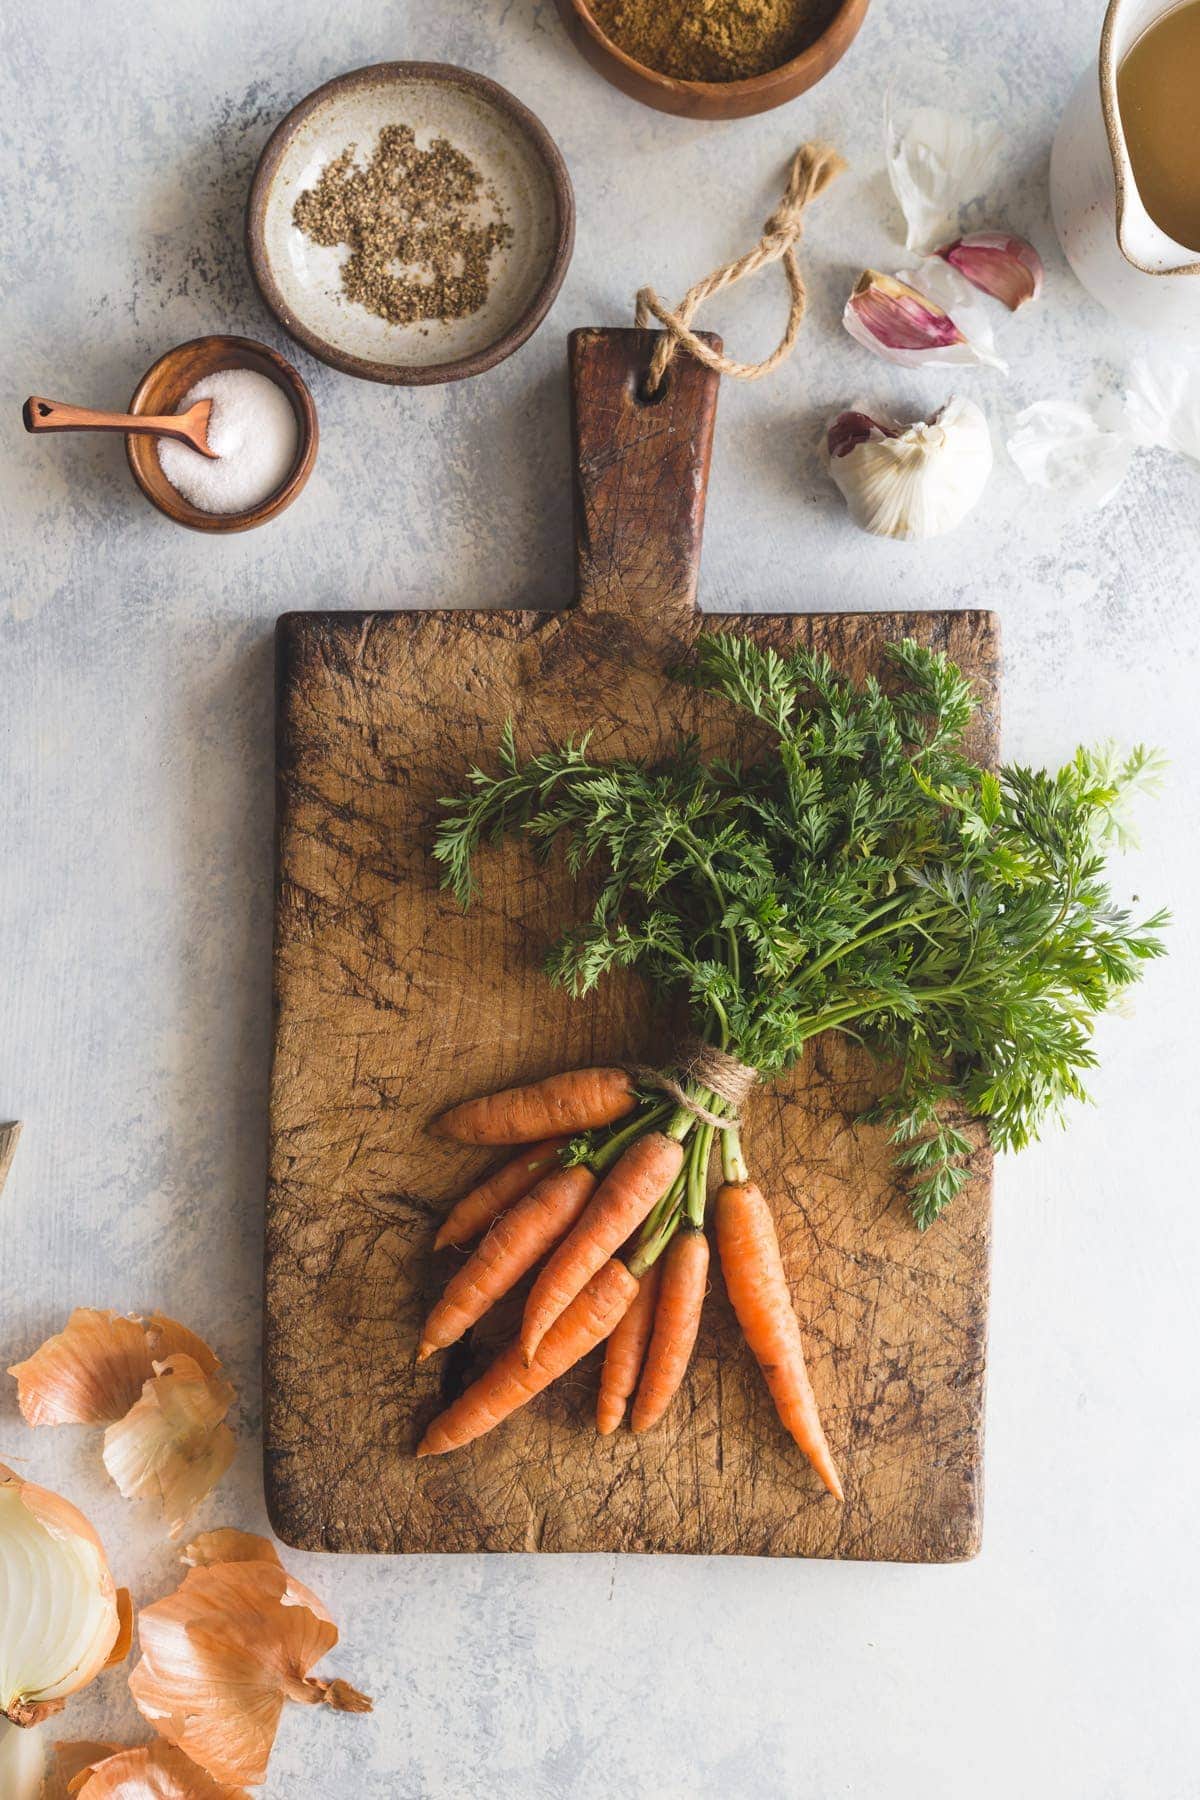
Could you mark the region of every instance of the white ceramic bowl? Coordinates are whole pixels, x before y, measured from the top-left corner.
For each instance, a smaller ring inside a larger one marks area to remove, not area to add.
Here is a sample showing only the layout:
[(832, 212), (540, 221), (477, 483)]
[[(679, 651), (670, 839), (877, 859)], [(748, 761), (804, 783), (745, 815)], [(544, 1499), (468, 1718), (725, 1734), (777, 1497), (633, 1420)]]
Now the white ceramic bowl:
[[(573, 246), (574, 206), (569, 174), (553, 141), (535, 116), (501, 86), (473, 72), (433, 63), (384, 63), (339, 76), (313, 92), (287, 115), (267, 142), (252, 183), (246, 219), (247, 249), (253, 276), (265, 301), (287, 332), (316, 356), (345, 372), (380, 382), (420, 385), (463, 378), (493, 366), (525, 342), (545, 316), (562, 282)], [(314, 245), (291, 221), (297, 196), (315, 185), (324, 167), (352, 144), (364, 162), (373, 152), (381, 129), (391, 123), (411, 126), (422, 149), (441, 134), (471, 159), (498, 200), (513, 237), (491, 260), (488, 298), (478, 312), (462, 320), (393, 325), (343, 297), (338, 272), (349, 250)]]

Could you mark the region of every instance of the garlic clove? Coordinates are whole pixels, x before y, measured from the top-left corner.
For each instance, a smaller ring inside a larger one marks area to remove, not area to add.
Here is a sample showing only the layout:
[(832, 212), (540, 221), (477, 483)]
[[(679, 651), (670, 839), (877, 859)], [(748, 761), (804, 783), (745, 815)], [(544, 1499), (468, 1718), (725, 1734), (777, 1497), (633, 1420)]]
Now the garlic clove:
[(934, 302), (950, 315), (970, 347), (972, 361), (1005, 371), (1008, 365), (996, 354), (993, 323), (996, 316), (992, 301), (969, 283), (955, 268), (936, 255), (923, 258), (914, 268), (899, 271), (897, 277)]
[(167, 1519), (170, 1536), (177, 1536), (194, 1508), (213, 1490), (233, 1460), (237, 1441), (223, 1421), (235, 1397), (233, 1388), (215, 1375), (206, 1375), (192, 1357), (180, 1353), (157, 1365), (135, 1406), (105, 1432), (103, 1457), (106, 1468), (125, 1498), (158, 1499)]
[(907, 284), (874, 270), (863, 271), (845, 306), (844, 323), (851, 336), (868, 348), (885, 355), (890, 352), (925, 352), (965, 344), (965, 339), (946, 312)]
[(214, 1781), (176, 1748), (163, 1741), (135, 1748), (109, 1747), (106, 1754), (81, 1767), (70, 1782), (66, 1793), (81, 1800), (251, 1800), (245, 1788), (233, 1788)]
[[(954, 528), (979, 500), (992, 468), (993, 454), (986, 418), (974, 403), (954, 396), (932, 419), (902, 426), (892, 419), (877, 420), (861, 411), (840, 415), (827, 428), (824, 445), (828, 472), (843, 495), (854, 521), (871, 534), (908, 541), (939, 536)], [(871, 428), (865, 436), (861, 432), (864, 419)]]
[(844, 308), (843, 324), (853, 339), (885, 360), (910, 368), (938, 362), (959, 365), (998, 361), (986, 340), (982, 348), (973, 343), (937, 297), (917, 288), (903, 277), (891, 277), (873, 269), (862, 273)]
[(62, 1710), (66, 1699), (93, 1680), (110, 1662), (123, 1635), (129, 1600), (120, 1601), (99, 1539), (87, 1519), (63, 1497), (24, 1481), (0, 1464), (0, 1592), (6, 1606), (0, 1634), (0, 1714), (18, 1725), (31, 1726)]
[(1040, 296), (1044, 275), (1043, 263), (1033, 246), (1019, 237), (993, 232), (980, 232), (961, 237), (939, 249), (936, 253), (975, 287), (999, 300), (1011, 311)]
[[(219, 1783), (258, 1785), (263, 1780), (285, 1700), (327, 1705), (337, 1711), (366, 1712), (372, 1703), (345, 1682), (309, 1677), (309, 1669), (338, 1642), (338, 1632), (318, 1599), (284, 1570), (273, 1558), (193, 1566), (176, 1592), (143, 1609), (138, 1620), (142, 1656), (128, 1684), (136, 1704), (159, 1735), (180, 1749)], [(219, 1534), (205, 1534), (210, 1545)]]
[(982, 195), (992, 180), (1004, 138), (999, 125), (925, 105), (914, 110), (902, 130), (897, 126), (890, 89), (885, 102), (885, 150), (889, 179), (906, 221), (906, 248), (925, 254), (952, 235), (962, 205)]

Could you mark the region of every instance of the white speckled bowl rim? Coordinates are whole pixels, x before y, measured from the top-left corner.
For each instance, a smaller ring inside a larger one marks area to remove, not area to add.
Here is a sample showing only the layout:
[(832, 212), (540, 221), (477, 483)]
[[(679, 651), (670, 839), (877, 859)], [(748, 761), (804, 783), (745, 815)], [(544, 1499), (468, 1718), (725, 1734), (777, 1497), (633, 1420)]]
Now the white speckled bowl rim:
[[(281, 121), (263, 151), (251, 186), (246, 219), (247, 252), (256, 286), (284, 329), (311, 353), (346, 373), (385, 383), (421, 385), (460, 379), (490, 368), (517, 349), (541, 323), (561, 286), (574, 244), (574, 205), (570, 178), (561, 155), (540, 121), (506, 90), (483, 76), (449, 65), (404, 61), (374, 65), (334, 78), (305, 98)], [(291, 222), (295, 200), (350, 143), (369, 156), (382, 125), (409, 123), (422, 147), (440, 133), (469, 155), (501, 201), (514, 240), (492, 258), (488, 301), (466, 320), (394, 327), (341, 296), (338, 269), (347, 252), (311, 245)]]

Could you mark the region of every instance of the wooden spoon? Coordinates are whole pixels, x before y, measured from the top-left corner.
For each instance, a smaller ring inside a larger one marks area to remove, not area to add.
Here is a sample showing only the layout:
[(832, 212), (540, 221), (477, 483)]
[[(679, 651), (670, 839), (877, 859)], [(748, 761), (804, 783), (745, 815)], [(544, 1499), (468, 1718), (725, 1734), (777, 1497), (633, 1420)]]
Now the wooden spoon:
[(198, 400), (183, 412), (169, 415), (120, 414), (78, 407), (32, 395), (23, 404), (23, 420), (26, 432), (34, 433), (73, 430), (87, 430), (163, 436), (183, 442), (210, 459), (218, 459), (218, 454), (208, 443), (207, 432), (212, 405), (212, 399)]

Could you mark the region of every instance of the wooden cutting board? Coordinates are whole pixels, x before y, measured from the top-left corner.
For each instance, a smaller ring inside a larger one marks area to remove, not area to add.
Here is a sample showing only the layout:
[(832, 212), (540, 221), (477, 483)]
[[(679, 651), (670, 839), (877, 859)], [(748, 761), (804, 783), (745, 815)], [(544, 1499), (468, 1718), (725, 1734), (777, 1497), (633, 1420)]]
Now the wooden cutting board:
[[(658, 404), (637, 397), (651, 335), (583, 330), (570, 340), (577, 497), (578, 603), (559, 613), (476, 611), (286, 615), (278, 625), (278, 856), (270, 1167), (266, 1230), (265, 1430), (267, 1499), (277, 1533), (293, 1546), (338, 1551), (666, 1551), (956, 1561), (979, 1547), (991, 1159), (979, 1149), (975, 1184), (924, 1237), (912, 1227), (878, 1131), (854, 1123), (882, 1079), (844, 1040), (823, 1038), (794, 1076), (762, 1087), (749, 1105), (744, 1138), (753, 1170), (773, 1202), (829, 1437), (846, 1482), (845, 1506), (828, 1499), (778, 1423), (715, 1276), (687, 1386), (655, 1433), (594, 1434), (595, 1357), (484, 1440), (448, 1458), (413, 1458), (423, 1427), (513, 1331), (517, 1306), (503, 1307), (459, 1350), (414, 1367), (418, 1325), (451, 1264), (430, 1254), (436, 1221), (490, 1159), (424, 1135), (428, 1118), (463, 1097), (589, 1061), (662, 1057), (665, 1035), (635, 980), (613, 980), (587, 1004), (571, 1003), (540, 973), (546, 945), (587, 900), (561, 866), (537, 867), (519, 845), (486, 854), (481, 901), (466, 915), (438, 887), (429, 853), (438, 796), (456, 788), (473, 760), (489, 761), (506, 717), (526, 750), (592, 729), (596, 752), (645, 754), (696, 728), (710, 747), (732, 743), (729, 716), (664, 678), (700, 629), (735, 628), (776, 646), (817, 645), (859, 677), (879, 665), (882, 644), (906, 634), (945, 649), (970, 673), (982, 698), (974, 749), (985, 760), (997, 752), (998, 647), (994, 617), (984, 613), (699, 617), (694, 602), (717, 380), (692, 359), (677, 359)], [(796, 603), (822, 590), (795, 565)]]

